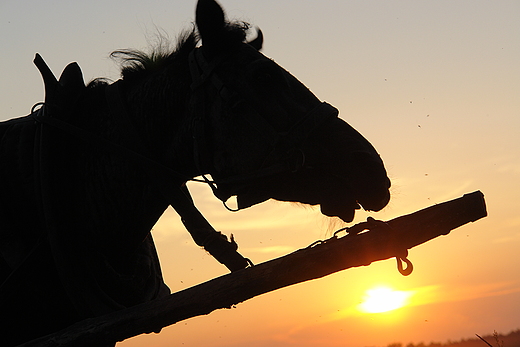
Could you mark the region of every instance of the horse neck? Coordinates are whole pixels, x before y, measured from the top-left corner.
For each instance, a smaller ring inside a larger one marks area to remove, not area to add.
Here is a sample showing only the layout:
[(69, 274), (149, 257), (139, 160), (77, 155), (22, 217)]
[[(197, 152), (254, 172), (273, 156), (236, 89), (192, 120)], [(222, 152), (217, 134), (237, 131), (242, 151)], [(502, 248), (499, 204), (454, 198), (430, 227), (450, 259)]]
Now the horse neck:
[(132, 251), (146, 236), (168, 206), (168, 202), (161, 194), (158, 188), (152, 183), (152, 179), (139, 164), (119, 155), (108, 148), (96, 149), (80, 147), (78, 153), (78, 161), (70, 166), (70, 179), (73, 195), (70, 203), (78, 206), (82, 206), (82, 210), (75, 209), (70, 213), (77, 215), (76, 220), (82, 221), (81, 228), (87, 233), (93, 233), (94, 238), (101, 240), (106, 243), (108, 250), (111, 245), (117, 245), (117, 250), (121, 252)]
[(154, 74), (140, 81), (128, 84), (125, 99), (133, 127), (138, 130), (141, 143), (148, 156), (184, 176), (187, 180), (199, 174), (197, 164), (194, 159), (192, 128), (192, 118), (189, 112), (189, 105), (191, 93), (189, 76), (186, 75), (187, 63), (185, 68), (172, 67), (158, 74)]
[[(107, 245), (116, 244), (121, 251), (130, 250), (143, 240), (169, 204), (168, 199), (161, 193), (161, 186), (139, 160), (121, 156), (109, 148), (94, 149), (80, 142), (76, 151), (78, 158), (77, 162), (70, 167), (71, 187), (74, 187), (74, 199), (80, 200), (78, 204), (84, 206), (84, 211), (72, 212), (78, 214), (77, 219), (84, 221), (84, 229), (103, 239)], [(92, 95), (84, 100), (84, 114), (80, 117), (86, 120), (93, 117), (97, 134), (102, 137), (133, 151), (140, 152), (151, 159), (184, 174), (189, 178), (195, 171), (189, 132), (186, 124), (188, 115), (183, 101), (179, 96), (168, 101), (157, 95), (160, 91), (152, 90), (155, 85), (155, 80), (144, 80), (137, 83), (128, 83), (122, 96), (125, 105), (124, 110), (114, 111), (114, 106), (100, 101), (105, 99), (103, 94)], [(179, 89), (176, 85), (165, 89)], [(181, 185), (183, 180), (179, 180), (175, 184)], [(162, 109), (156, 105), (166, 105)], [(116, 111), (124, 114), (115, 115)], [(92, 104), (98, 105), (93, 109)]]

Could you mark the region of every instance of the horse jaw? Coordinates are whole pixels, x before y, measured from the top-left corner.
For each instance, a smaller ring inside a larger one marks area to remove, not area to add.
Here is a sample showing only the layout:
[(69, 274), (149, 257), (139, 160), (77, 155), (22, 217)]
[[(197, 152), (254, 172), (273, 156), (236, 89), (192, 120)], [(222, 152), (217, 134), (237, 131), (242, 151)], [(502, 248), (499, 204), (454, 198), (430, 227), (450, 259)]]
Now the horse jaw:
[[(347, 222), (351, 222), (355, 216), (355, 211), (360, 209), (361, 207), (355, 200), (345, 199), (344, 201), (335, 203), (323, 203), (319, 204), (321, 213), (326, 216), (331, 217), (338, 217)], [(238, 209), (244, 209), (271, 199), (269, 197), (256, 194), (246, 193), (236, 195)], [(311, 205), (319, 205), (316, 203), (310, 202), (304, 202), (294, 199), (275, 199), (275, 200), (301, 203)]]
[(353, 189), (341, 184), (347, 181), (344, 179), (338, 179), (335, 177), (330, 177), (328, 181), (332, 184), (325, 184), (323, 188), (313, 194), (306, 194), (305, 188), (313, 183), (300, 185), (297, 192), (293, 191), (281, 192), (279, 187), (284, 186), (286, 187), (290, 185), (290, 181), (282, 181), (275, 184), (278, 188), (259, 183), (245, 187), (243, 186), (236, 190), (233, 195), (236, 195), (238, 209), (244, 209), (271, 199), (281, 201), (296, 202), (311, 205), (319, 205), (322, 214), (331, 217), (338, 217), (345, 222), (351, 222), (354, 218), (356, 210), (363, 209), (367, 211), (379, 211), (387, 205), (390, 199), (389, 186), (390, 188), (390, 182), (387, 178), (383, 178), (376, 183), (372, 183), (371, 187), (360, 189), (364, 182), (358, 182), (358, 189)]

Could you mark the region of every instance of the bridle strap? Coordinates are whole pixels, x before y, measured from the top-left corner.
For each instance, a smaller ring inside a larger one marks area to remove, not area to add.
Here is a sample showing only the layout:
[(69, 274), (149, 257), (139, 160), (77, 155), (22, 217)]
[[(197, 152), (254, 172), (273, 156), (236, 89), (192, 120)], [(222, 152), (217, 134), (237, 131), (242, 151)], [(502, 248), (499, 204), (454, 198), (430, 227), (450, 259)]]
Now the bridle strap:
[(203, 179), (205, 183), (209, 186), (216, 197), (222, 200), (220, 192), (214, 182), (209, 180), (202, 170), (202, 162), (207, 162), (208, 158), (201, 157), (209, 152), (204, 148), (205, 142), (204, 122), (203, 117), (207, 113), (206, 108), (209, 105), (205, 101), (204, 89), (200, 88), (212, 74), (213, 70), (218, 64), (208, 65), (202, 56), (202, 52), (200, 48), (195, 48), (190, 53), (188, 57), (190, 73), (192, 80), (190, 87), (192, 92), (189, 105), (192, 118), (191, 122), (193, 146), (193, 158), (198, 173)]

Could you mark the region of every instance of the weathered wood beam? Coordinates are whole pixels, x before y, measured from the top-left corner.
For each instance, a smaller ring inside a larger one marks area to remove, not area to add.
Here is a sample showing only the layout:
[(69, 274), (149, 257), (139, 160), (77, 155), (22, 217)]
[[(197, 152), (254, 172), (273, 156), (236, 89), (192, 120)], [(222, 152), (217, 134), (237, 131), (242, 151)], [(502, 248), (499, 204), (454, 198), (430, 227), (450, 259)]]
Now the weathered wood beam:
[(349, 229), (352, 234), (341, 237), (334, 237), (282, 257), (242, 270), (219, 277), (160, 299), (100, 317), (90, 319), (79, 322), (61, 331), (22, 345), (27, 347), (74, 346), (100, 346), (103, 342), (120, 341), (144, 333), (149, 333), (191, 317), (208, 314), (216, 309), (227, 308), (264, 293), (305, 281), (322, 277), (348, 268), (368, 265), (373, 262), (398, 256), (406, 258), (406, 250), (445, 234), (469, 222), (473, 222), (487, 215), (484, 197), (479, 190), (459, 198), (429, 207), (411, 214), (399, 217), (386, 222), (363, 222)]

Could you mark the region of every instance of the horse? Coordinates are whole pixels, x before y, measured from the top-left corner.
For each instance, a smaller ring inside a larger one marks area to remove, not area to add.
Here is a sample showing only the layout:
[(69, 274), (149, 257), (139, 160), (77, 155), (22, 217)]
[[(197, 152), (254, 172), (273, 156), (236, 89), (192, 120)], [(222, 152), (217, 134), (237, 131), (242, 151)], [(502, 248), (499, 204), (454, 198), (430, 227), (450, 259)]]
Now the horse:
[(34, 58), (45, 84), (45, 102), (28, 115), (0, 123), (0, 313), (3, 323), (1, 340), (4, 346), (16, 345), (57, 331), (79, 321), (150, 301), (171, 293), (163, 280), (151, 232), (152, 227), (170, 205), (174, 207), (197, 244), (204, 247), (232, 271), (240, 271), (254, 265), (238, 253), (236, 242), (215, 231), (194, 206), (185, 184), (190, 180), (200, 180), (210, 185), (216, 197), (224, 202), (234, 195), (240, 210), (270, 199), (320, 205), (321, 213), (351, 222), (357, 209), (380, 211), (390, 200), (390, 183), (382, 160), (372, 145), (358, 132), (338, 116), (338, 109), (321, 101), (295, 77), (261, 53), (263, 34), (258, 28), (256, 40), (246, 41), (250, 26), (246, 23), (227, 20), (223, 8), (213, 0), (198, 0), (195, 25), (181, 35), (176, 48), (168, 52), (160, 49), (148, 54), (134, 50), (120, 50), (112, 53), (122, 61), (121, 79), (115, 82), (96, 79), (85, 85), (80, 67), (75, 63), (68, 64), (58, 81), (39, 55)]

